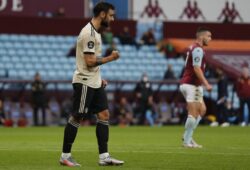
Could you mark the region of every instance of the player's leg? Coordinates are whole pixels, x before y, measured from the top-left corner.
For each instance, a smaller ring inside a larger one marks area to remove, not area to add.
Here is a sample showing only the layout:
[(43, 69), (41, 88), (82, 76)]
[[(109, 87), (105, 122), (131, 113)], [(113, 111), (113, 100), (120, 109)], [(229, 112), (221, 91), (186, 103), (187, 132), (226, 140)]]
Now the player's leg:
[(197, 127), (202, 118), (206, 113), (206, 106), (204, 102), (203, 95), (203, 88), (200, 86), (199, 85), (196, 89), (196, 94), (195, 94), (197, 98), (196, 98), (199, 103), (200, 103), (199, 110), (199, 114), (196, 119), (196, 124), (195, 128)]
[(97, 116), (96, 134), (96, 135), (98, 143), (99, 154), (107, 153), (108, 151), (108, 147), (109, 131), (109, 112), (106, 108), (105, 110), (98, 113)]
[[(206, 106), (203, 99), (203, 90), (201, 86), (200, 86), (196, 88), (196, 92), (197, 100), (200, 104), (198, 107), (198, 117), (197, 115), (194, 129), (196, 129), (199, 124), (199, 123), (204, 115), (206, 114)], [(194, 148), (202, 148), (202, 145), (197, 144), (193, 138), (191, 140), (191, 144), (192, 144)]]
[[(202, 99), (201, 103), (200, 103), (198, 115), (196, 118), (195, 126), (194, 129), (196, 129), (199, 124), (199, 123), (204, 115), (205, 115), (206, 111), (206, 106), (203, 99)], [(202, 148), (202, 145), (198, 144), (192, 137), (191, 141), (191, 145), (192, 144), (194, 148)]]
[(71, 149), (74, 142), (75, 138), (77, 134), (78, 129), (80, 125), (80, 119), (76, 117), (72, 116), (70, 116), (70, 117), (64, 131), (63, 148), (61, 156), (60, 161), (61, 164), (67, 166), (80, 166), (80, 164), (75, 161), (72, 157), (71, 153)]
[(97, 114), (96, 136), (97, 138), (99, 153), (99, 165), (121, 165), (125, 162), (110, 157), (109, 152), (108, 154), (108, 149), (109, 129), (109, 117), (110, 115), (108, 109), (108, 103), (106, 93), (104, 90), (105, 89), (101, 87), (95, 91), (94, 99), (93, 100), (93, 104), (90, 109), (94, 109), (94, 110)]
[(199, 112), (197, 117), (196, 118), (196, 124), (195, 128), (198, 128), (196, 127), (200, 124), (199, 123), (206, 113), (206, 111), (207, 109), (203, 99), (202, 98), (199, 108)]
[(200, 103), (196, 102), (188, 102), (187, 105), (188, 114), (185, 124), (185, 128), (184, 137), (183, 135), (184, 140), (183, 143), (184, 147), (193, 147), (191, 142), (192, 140), (193, 133), (196, 126), (196, 119), (199, 115), (198, 108), (199, 110)]
[(90, 102), (92, 97), (91, 88), (89, 88), (85, 85), (76, 83), (77, 84), (73, 84), (74, 91), (73, 98), (73, 112), (69, 119), (64, 131), (63, 149), (61, 157), (60, 162), (62, 165), (71, 166), (81, 166), (75, 161), (74, 161), (71, 155), (71, 149), (77, 134), (78, 129), (80, 125), (80, 120), (84, 117), (85, 109)]
[(187, 106), (188, 114), (185, 124), (185, 129), (183, 137), (183, 146), (186, 147), (193, 147), (193, 145), (191, 143), (194, 129), (196, 128), (196, 119), (199, 115), (199, 110), (201, 103), (200, 105), (201, 96), (200, 89), (197, 87), (192, 85), (184, 84), (180, 86), (180, 90), (182, 93), (184, 97), (187, 102)]

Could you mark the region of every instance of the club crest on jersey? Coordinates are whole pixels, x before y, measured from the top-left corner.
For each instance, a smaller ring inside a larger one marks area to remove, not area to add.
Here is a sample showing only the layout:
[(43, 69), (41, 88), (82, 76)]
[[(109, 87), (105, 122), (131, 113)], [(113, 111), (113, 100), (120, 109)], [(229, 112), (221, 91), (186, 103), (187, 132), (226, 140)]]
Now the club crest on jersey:
[(199, 57), (195, 57), (194, 60), (195, 62), (199, 62), (200, 60), (200, 58)]
[(88, 43), (88, 47), (89, 49), (93, 49), (94, 47), (94, 42), (93, 41), (89, 41)]

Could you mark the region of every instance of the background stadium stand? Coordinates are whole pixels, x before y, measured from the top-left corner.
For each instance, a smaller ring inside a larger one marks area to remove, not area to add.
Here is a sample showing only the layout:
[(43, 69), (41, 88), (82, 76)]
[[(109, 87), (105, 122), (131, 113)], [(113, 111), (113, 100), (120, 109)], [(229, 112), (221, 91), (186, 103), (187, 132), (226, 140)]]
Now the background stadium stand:
[[(23, 17), (16, 17), (0, 17), (0, 22), (4, 24), (0, 28), (0, 59), (1, 97), (9, 96), (20, 97), (24, 96), (29, 100), (30, 83), (33, 78), (34, 74), (38, 71), (47, 83), (48, 94), (55, 96), (60, 100), (71, 96), (72, 88), (70, 84), (75, 65), (75, 60), (74, 56), (67, 57), (68, 52), (75, 44), (76, 36), (83, 25), (88, 22), (88, 19), (51, 18)], [(108, 79), (110, 83), (107, 89), (109, 93), (109, 97), (115, 100), (116, 96), (127, 95), (133, 98), (133, 90), (137, 81), (139, 81), (142, 74), (146, 72), (153, 83), (153, 89), (156, 93), (156, 98), (165, 97), (173, 101), (179, 101), (183, 102), (183, 99), (178, 92), (178, 80), (170, 80), (162, 81), (164, 73), (167, 68), (167, 64), (171, 64), (177, 78), (181, 73), (185, 62), (181, 57), (177, 58), (169, 58), (159, 51), (156, 46), (141, 46), (140, 48), (130, 45), (120, 45), (116, 37), (117, 48), (121, 54), (121, 59), (115, 62), (102, 66), (102, 72), (103, 78)], [(139, 27), (137, 27), (137, 22), (130, 20), (118, 20), (112, 26), (112, 31), (115, 36), (119, 35), (121, 27), (128, 26), (133, 37), (139, 38), (143, 31), (152, 26), (156, 32), (156, 38), (159, 39), (162, 35), (165, 40), (174, 44), (177, 51), (179, 46), (169, 40), (177, 40), (182, 44), (186, 44), (181, 46), (182, 51), (177, 52), (185, 53), (186, 45), (192, 41), (194, 31), (199, 26), (207, 26), (212, 28), (214, 34), (212, 38), (230, 41), (230, 37), (237, 41), (241, 40), (248, 41), (250, 37), (246, 30), (250, 29), (249, 24), (238, 24), (230, 25), (231, 29), (227, 29), (227, 24), (162, 22), (162, 24), (156, 23), (138, 23)], [(208, 113), (214, 113), (215, 103), (217, 99), (217, 90), (216, 81), (213, 80), (214, 89), (211, 93), (205, 92), (206, 100), (210, 100)], [(228, 88), (229, 94), (229, 99), (233, 99), (233, 104), (235, 108), (239, 107), (238, 97), (233, 90), (233, 84), (234, 80), (233, 78)], [(231, 66), (224, 68), (225, 64), (215, 65), (211, 62), (213, 68), (218, 67), (222, 68), (224, 71), (231, 70)], [(222, 56), (226, 51), (216, 51), (219, 53), (211, 53), (208, 49), (208, 56)], [(243, 30), (236, 34), (232, 34), (232, 30)], [(249, 57), (249, 51), (245, 50), (244, 55)], [(237, 55), (241, 53), (233, 51), (231, 55)], [(104, 45), (103, 52), (110, 46)], [(66, 24), (71, 27), (65, 27)], [(178, 97), (172, 97), (177, 95)]]
[[(41, 35), (0, 34), (0, 76), (5, 79), (24, 80), (32, 80), (36, 72), (39, 72), (44, 80), (66, 80), (71, 81), (75, 66), (75, 56), (71, 56), (67, 57), (67, 54), (71, 48), (75, 43), (77, 36), (63, 36)], [(167, 68), (167, 64), (171, 64), (177, 77), (179, 77), (186, 62), (181, 58), (174, 58), (166, 59), (164, 55), (157, 50), (156, 46), (151, 46), (143, 45), (138, 50), (135, 46), (129, 45), (124, 45), (118, 44), (117, 48), (120, 52), (122, 58), (120, 60), (102, 66), (102, 74), (105, 79), (110, 80), (121, 80), (138, 81), (143, 73), (147, 73), (151, 81), (152, 80), (162, 80), (165, 72)], [(172, 91), (177, 90), (178, 86), (176, 85), (163, 85), (160, 90), (167, 91)], [(217, 86), (215, 85), (213, 90), (210, 94), (206, 92), (205, 95), (210, 97), (215, 100), (217, 99)], [(60, 90), (71, 90), (71, 84), (59, 83), (57, 87)], [(123, 90), (133, 91), (135, 83), (124, 85)], [(236, 95), (234, 95), (235, 99), (234, 105), (237, 106), (239, 105), (238, 99)], [(233, 95), (232, 90), (232, 86), (229, 86), (230, 97)], [(55, 89), (55, 85), (49, 85), (47, 89)], [(103, 54), (108, 47), (108, 45), (103, 45)], [(107, 90), (115, 90), (114, 86), (110, 86)], [(31, 86), (27, 86), (27, 90), (29, 90)], [(12, 88), (10, 86), (6, 88)]]
[[(28, 80), (32, 80), (35, 72), (39, 72), (45, 80), (71, 80), (75, 66), (75, 56), (66, 56), (71, 47), (75, 45), (76, 37), (74, 36), (62, 36), (30, 35), (0, 34), (0, 54), (2, 57), (0, 58), (1, 64), (0, 72), (2, 77), (11, 79)], [(147, 72), (151, 80), (162, 80), (168, 62), (174, 64), (176, 73), (180, 75), (184, 62), (183, 60), (171, 60), (167, 61), (162, 53), (159, 52), (155, 46), (143, 46), (137, 50), (135, 46), (127, 45), (122, 45), (118, 44), (117, 48), (122, 56), (121, 60), (102, 66), (102, 73), (105, 78), (109, 80), (139, 80), (142, 73)], [(107, 49), (108, 45), (103, 45), (103, 53)]]

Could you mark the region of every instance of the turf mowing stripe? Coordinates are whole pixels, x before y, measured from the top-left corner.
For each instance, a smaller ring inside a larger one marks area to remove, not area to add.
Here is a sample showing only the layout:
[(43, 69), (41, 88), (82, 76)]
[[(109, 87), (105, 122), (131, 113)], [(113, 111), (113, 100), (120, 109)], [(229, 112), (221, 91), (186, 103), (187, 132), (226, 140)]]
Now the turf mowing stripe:
[[(197, 155), (220, 155), (229, 156), (233, 155), (238, 156), (250, 156), (250, 154), (238, 153), (229, 153), (213, 152), (198, 152), (200, 153), (194, 152), (193, 153), (187, 152), (159, 152), (143, 151), (112, 151), (112, 153), (140, 153), (153, 154), (157, 153), (164, 154), (185, 154), (190, 155), (188, 154)], [(61, 150), (57, 149), (59, 150), (53, 149), (55, 150), (46, 150), (40, 149), (42, 150), (36, 150), (34, 151), (44, 152), (60, 152)], [(24, 150), (13, 150), (5, 148), (0, 148), (0, 151), (19, 151), (19, 152), (23, 151), (27, 151), (26, 149)], [(203, 150), (205, 149), (192, 148), (194, 149), (188, 148), (180, 148), (178, 149), (187, 150)], [(78, 150), (75, 152), (90, 152), (92, 151), (86, 150)], [(33, 151), (35, 150), (31, 150)]]

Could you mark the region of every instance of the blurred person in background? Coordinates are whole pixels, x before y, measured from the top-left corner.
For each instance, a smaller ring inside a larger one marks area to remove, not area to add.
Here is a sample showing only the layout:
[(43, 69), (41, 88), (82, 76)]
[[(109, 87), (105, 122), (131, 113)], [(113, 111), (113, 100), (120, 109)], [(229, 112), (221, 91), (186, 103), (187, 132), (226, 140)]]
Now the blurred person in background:
[(164, 80), (172, 79), (176, 79), (176, 78), (174, 74), (173, 68), (171, 64), (168, 64), (167, 67), (167, 69), (164, 75)]
[(149, 31), (144, 32), (141, 38), (140, 43), (143, 45), (155, 45), (156, 43), (154, 32), (152, 28), (151, 28), (149, 29), (147, 30)]
[(193, 138), (193, 133), (202, 118), (206, 112), (206, 106), (204, 102), (203, 95), (203, 89), (202, 84), (207, 91), (211, 91), (212, 87), (207, 80), (204, 75), (206, 63), (205, 62), (205, 53), (203, 47), (208, 45), (212, 38), (210, 37), (212, 36), (211, 32), (208, 28), (202, 27), (197, 29), (196, 34), (196, 42), (189, 46), (187, 53), (184, 73), (181, 80), (180, 84), (180, 90), (184, 97), (187, 103), (188, 116), (186, 120), (184, 133), (183, 138), (183, 146), (189, 148), (202, 148), (202, 146), (196, 143)]
[(129, 31), (129, 27), (125, 26), (119, 36), (119, 41), (120, 39), (121, 44), (125, 45), (126, 44), (130, 45), (134, 45), (136, 44), (134, 39), (132, 35), (131, 35)]
[(218, 122), (222, 127), (226, 127), (230, 125), (228, 122), (227, 108), (226, 107), (228, 95), (228, 81), (226, 76), (222, 70), (221, 69), (217, 69), (218, 79), (218, 81), (217, 85), (218, 89), (217, 93), (218, 93), (217, 105), (217, 109), (216, 116), (218, 120)]
[(169, 40), (165, 43), (164, 41), (159, 42), (158, 45), (160, 52), (163, 52), (165, 55), (166, 59), (170, 58), (174, 58), (178, 56), (179, 55), (176, 51), (174, 46)]
[[(239, 121), (241, 122), (241, 126), (246, 126), (249, 122), (249, 120), (246, 120), (245, 115), (246, 114), (248, 114), (248, 117), (250, 117), (249, 115), (250, 107), (250, 81), (249, 68), (248, 66), (244, 66), (242, 69), (242, 71), (241, 75), (238, 79), (235, 86), (236, 86), (236, 91), (240, 100), (240, 110)], [(248, 108), (248, 113), (245, 113), (245, 104)]]
[(153, 96), (153, 92), (151, 84), (149, 81), (149, 79), (146, 73), (145, 72), (142, 76), (141, 81), (137, 83), (137, 84), (134, 91), (135, 91), (136, 97), (137, 102), (138, 100), (138, 105), (136, 110), (137, 110), (136, 116), (138, 119), (138, 123), (139, 125), (143, 125), (145, 121), (145, 116), (148, 104), (149, 104), (149, 98)]
[(117, 105), (116, 106), (114, 110), (115, 110), (115, 115), (119, 116), (118, 117), (118, 124), (121, 126), (128, 126), (133, 124), (133, 113), (132, 106), (130, 105), (125, 97), (121, 97), (119, 104)]
[(39, 124), (39, 119), (38, 121), (39, 116), (38, 113), (40, 108), (42, 112), (42, 124), (40, 125), (45, 126), (46, 124), (46, 101), (45, 94), (46, 86), (44, 82), (42, 80), (39, 73), (36, 73), (34, 77), (34, 80), (31, 85), (32, 95), (33, 113), (33, 120), (34, 126), (38, 126)]
[(153, 99), (153, 96), (150, 96), (148, 99), (148, 103), (147, 103), (145, 116), (148, 124), (151, 126), (153, 126), (157, 123), (159, 123), (159, 119), (158, 121), (159, 116), (158, 114), (157, 107)]

